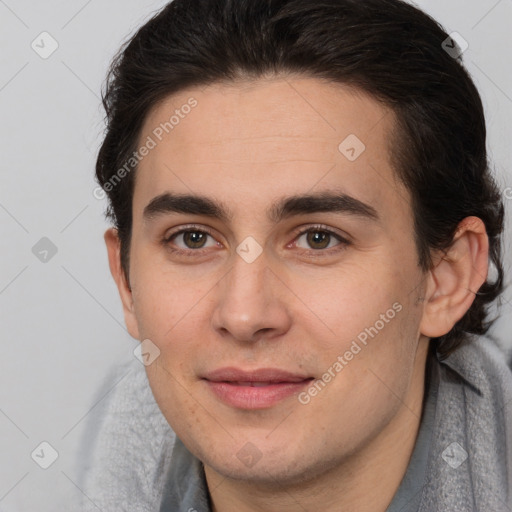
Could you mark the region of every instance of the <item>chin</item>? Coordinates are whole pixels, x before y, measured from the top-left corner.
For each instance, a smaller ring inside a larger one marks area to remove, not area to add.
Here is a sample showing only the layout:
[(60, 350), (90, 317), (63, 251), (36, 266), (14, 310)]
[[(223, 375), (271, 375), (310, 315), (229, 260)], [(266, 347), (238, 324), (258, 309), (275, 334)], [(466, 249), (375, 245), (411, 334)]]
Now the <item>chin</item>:
[[(296, 453), (295, 448), (292, 453), (284, 453), (269, 447), (266, 452), (257, 452), (251, 444), (240, 450), (234, 455), (220, 454), (212, 457), (211, 451), (206, 457), (201, 458), (204, 464), (210, 467), (217, 473), (222, 476), (233, 480), (249, 482), (253, 485), (259, 485), (263, 487), (280, 489), (284, 486), (296, 486), (320, 477), (335, 464), (334, 460), (324, 460), (308, 459), (308, 454)], [(250, 456), (254, 449), (252, 461)]]

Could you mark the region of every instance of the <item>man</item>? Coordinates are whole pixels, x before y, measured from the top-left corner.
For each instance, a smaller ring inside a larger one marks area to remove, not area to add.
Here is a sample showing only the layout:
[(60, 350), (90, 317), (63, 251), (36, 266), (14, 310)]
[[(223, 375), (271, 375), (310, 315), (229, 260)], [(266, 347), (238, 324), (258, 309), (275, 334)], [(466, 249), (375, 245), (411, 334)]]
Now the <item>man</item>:
[[(141, 344), (139, 355), (146, 369), (119, 386), (107, 406), (84, 492), (89, 503), (103, 510), (290, 511), (511, 510), (512, 455), (511, 442), (512, 376), (497, 349), (483, 336), (489, 325), (485, 309), (502, 291), (500, 240), (504, 210), (486, 162), (484, 112), (474, 85), (452, 50), (458, 46), (431, 18), (400, 0), (174, 0), (139, 30), (113, 64), (105, 93), (108, 128), (97, 161), (97, 178), (110, 201), (109, 214), (115, 226), (105, 234), (111, 271), (119, 290), (128, 330)], [(487, 278), (490, 263), (497, 278)]]

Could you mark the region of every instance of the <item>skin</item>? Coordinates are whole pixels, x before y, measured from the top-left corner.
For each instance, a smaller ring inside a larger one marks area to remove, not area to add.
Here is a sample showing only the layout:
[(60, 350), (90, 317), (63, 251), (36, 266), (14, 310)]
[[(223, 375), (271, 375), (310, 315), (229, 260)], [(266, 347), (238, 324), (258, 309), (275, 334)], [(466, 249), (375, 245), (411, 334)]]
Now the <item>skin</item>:
[[(418, 266), (409, 193), (396, 178), (388, 156), (395, 115), (371, 97), (353, 89), (305, 77), (282, 77), (249, 83), (223, 84), (188, 90), (168, 98), (147, 116), (140, 137), (141, 142), (193, 95), (199, 104), (138, 165), (133, 202), (133, 228), (130, 252), (129, 286), (120, 265), (119, 242), (114, 228), (105, 233), (111, 271), (119, 289), (129, 333), (138, 340), (151, 339), (161, 354), (146, 370), (157, 404), (173, 429), (193, 454), (203, 461), (215, 512), (346, 510), (386, 511), (406, 470), (420, 424), (427, 350), (430, 338), (445, 334), (465, 314), (487, 274), (488, 241), (482, 221), (472, 216), (462, 221), (451, 248), (444, 254), (434, 255), (434, 267), (426, 273)], [(224, 404), (200, 378), (207, 371), (228, 366), (250, 369), (272, 367), (319, 378), (349, 349), (352, 341), (397, 302), (402, 308), (306, 406), (293, 395), (266, 409), (244, 410)], [(265, 213), (273, 202), (285, 196), (339, 190), (371, 206), (378, 212), (378, 221), (346, 213), (316, 212), (271, 222)], [(168, 213), (148, 221), (143, 218), (144, 206), (163, 192), (203, 195), (223, 203), (234, 213), (229, 223), (203, 215)], [(165, 244), (164, 237), (190, 224), (213, 231), (200, 252), (182, 235)], [(298, 232), (320, 225), (349, 240), (348, 245), (331, 236), (328, 248), (320, 248)], [(350, 134), (356, 134), (367, 149), (351, 163), (337, 147)], [(250, 235), (264, 251), (249, 264), (235, 250)], [(247, 442), (260, 459), (249, 467), (236, 455)], [(170, 252), (173, 248), (196, 253), (189, 257)]]

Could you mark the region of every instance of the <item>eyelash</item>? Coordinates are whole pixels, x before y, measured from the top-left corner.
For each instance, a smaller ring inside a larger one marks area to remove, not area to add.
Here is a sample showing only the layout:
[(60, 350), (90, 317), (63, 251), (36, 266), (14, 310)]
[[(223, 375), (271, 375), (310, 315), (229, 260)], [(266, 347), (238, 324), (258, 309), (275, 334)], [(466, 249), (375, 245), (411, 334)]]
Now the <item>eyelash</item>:
[[(294, 234), (293, 243), (303, 235), (312, 232), (318, 232), (325, 233), (337, 239), (340, 243), (333, 248), (327, 249), (299, 249), (300, 253), (307, 253), (311, 257), (321, 257), (331, 255), (340, 252), (350, 246), (351, 242), (326, 226), (320, 224), (311, 226), (306, 229), (299, 231)], [(162, 243), (171, 253), (179, 256), (194, 257), (200, 257), (204, 251), (209, 249), (178, 249), (170, 247), (171, 241), (176, 237), (184, 233), (195, 232), (203, 233), (215, 238), (213, 232), (207, 228), (194, 225), (189, 225), (164, 237)]]
[(163, 245), (173, 254), (180, 256), (194, 257), (201, 256), (205, 249), (177, 249), (170, 247), (171, 240), (181, 234), (192, 232), (198, 232), (207, 234), (214, 238), (213, 232), (206, 228), (193, 225), (190, 225), (166, 236), (162, 241)]

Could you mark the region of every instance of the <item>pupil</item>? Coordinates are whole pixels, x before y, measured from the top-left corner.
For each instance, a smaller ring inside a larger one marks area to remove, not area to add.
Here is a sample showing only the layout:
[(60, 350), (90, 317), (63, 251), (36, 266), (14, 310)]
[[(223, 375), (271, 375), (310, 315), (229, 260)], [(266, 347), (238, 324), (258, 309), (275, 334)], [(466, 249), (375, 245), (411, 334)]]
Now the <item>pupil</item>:
[[(313, 246), (314, 249), (321, 249), (327, 247), (329, 243), (329, 239), (330, 235), (328, 233), (319, 231), (316, 231), (308, 233), (308, 243)], [(314, 248), (315, 244), (320, 244), (320, 247), (316, 246)]]
[(202, 247), (200, 246), (204, 245), (204, 233), (196, 232), (191, 231), (184, 234), (186, 244), (194, 248)]

